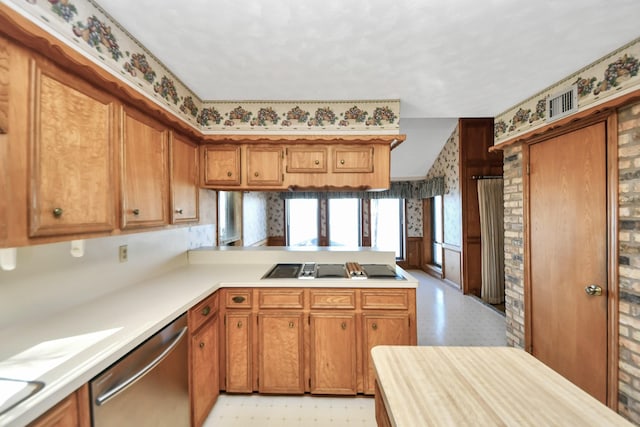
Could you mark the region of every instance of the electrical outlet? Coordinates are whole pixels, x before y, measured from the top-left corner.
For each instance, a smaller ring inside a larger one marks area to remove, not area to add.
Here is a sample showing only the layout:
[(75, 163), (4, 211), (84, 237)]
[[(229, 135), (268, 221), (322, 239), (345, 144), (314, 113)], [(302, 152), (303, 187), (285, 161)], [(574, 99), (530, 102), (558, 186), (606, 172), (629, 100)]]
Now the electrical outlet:
[(119, 259), (120, 263), (123, 263), (128, 261), (128, 246), (126, 245), (123, 245), (119, 246)]

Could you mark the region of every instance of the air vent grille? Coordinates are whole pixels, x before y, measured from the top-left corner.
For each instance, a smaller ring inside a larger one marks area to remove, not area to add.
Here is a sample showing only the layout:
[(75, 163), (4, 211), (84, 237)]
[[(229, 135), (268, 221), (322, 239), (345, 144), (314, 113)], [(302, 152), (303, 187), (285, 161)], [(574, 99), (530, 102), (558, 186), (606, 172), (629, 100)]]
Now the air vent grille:
[(578, 107), (577, 98), (577, 85), (573, 85), (568, 90), (552, 95), (547, 98), (547, 122), (553, 121), (577, 111)]

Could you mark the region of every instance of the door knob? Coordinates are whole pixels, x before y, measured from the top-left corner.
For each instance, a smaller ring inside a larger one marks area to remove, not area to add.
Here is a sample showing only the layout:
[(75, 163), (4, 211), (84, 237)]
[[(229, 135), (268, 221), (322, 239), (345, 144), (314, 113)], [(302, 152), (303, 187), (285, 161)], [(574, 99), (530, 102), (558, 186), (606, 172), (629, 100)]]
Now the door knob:
[(590, 285), (586, 287), (585, 286), (585, 291), (588, 295), (593, 296), (598, 296), (602, 295), (602, 289), (600, 286), (596, 285)]

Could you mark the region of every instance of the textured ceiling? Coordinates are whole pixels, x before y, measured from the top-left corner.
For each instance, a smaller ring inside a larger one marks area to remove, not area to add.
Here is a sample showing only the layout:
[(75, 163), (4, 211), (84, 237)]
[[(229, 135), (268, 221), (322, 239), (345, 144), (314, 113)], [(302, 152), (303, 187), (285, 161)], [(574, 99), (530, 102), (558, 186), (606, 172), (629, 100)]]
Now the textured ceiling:
[[(276, 0), (267, 2), (255, 0), (214, 1), (200, 0), (98, 0), (99, 5), (146, 47), (203, 100), (320, 100), (401, 99), (401, 131), (408, 119), (418, 119), (410, 127), (422, 126), (420, 138), (412, 138), (409, 132), (406, 143), (412, 153), (425, 153), (426, 158), (434, 157), (446, 141), (429, 139), (429, 119), (449, 119), (451, 132), (457, 117), (493, 117), (639, 36), (640, 0), (526, 0), (386, 0)], [(431, 163), (418, 166), (424, 176)]]

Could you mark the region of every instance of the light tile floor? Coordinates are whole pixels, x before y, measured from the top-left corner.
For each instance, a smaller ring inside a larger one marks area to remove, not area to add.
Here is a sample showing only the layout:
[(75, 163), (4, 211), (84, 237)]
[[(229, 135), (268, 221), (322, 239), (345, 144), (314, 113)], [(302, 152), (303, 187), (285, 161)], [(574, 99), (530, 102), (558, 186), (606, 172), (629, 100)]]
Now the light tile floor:
[[(369, 397), (270, 396), (250, 395), (232, 395), (222, 394), (205, 422), (203, 427), (375, 427), (374, 399)], [(505, 317), (476, 298), (465, 296), (457, 289), (418, 270), (409, 271), (420, 283), (417, 291), (418, 345), (484, 345), (495, 346), (506, 345)]]

